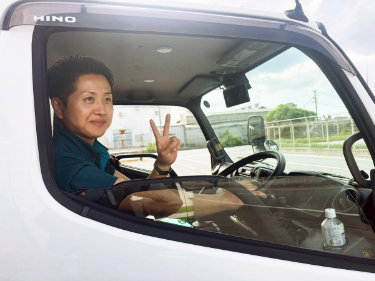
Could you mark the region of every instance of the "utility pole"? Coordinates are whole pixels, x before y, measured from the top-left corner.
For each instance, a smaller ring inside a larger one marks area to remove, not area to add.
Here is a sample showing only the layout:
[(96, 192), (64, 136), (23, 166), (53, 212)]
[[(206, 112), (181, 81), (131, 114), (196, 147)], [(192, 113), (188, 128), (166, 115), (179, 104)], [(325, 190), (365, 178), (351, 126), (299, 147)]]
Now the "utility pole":
[(314, 91), (314, 95), (316, 110), (316, 116), (318, 117), (317, 103), (317, 99), (316, 92), (318, 91), (314, 90), (313, 93)]
[(368, 86), (368, 60), (366, 56), (367, 69), (366, 74), (366, 76), (367, 80), (366, 78), (367, 81), (366, 82)]
[(161, 116), (160, 107), (158, 104), (158, 108), (159, 122), (159, 132), (161, 132), (162, 125), (161, 124)]

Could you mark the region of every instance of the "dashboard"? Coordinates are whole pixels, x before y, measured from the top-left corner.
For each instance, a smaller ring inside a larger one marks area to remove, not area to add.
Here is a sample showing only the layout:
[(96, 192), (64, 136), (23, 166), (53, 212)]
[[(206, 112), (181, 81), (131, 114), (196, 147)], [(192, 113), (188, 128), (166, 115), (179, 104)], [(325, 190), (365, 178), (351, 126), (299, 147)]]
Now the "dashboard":
[[(372, 213), (366, 210), (373, 206), (371, 190), (367, 188), (360, 188), (349, 185), (347, 180), (333, 176), (329, 176), (318, 173), (301, 171), (293, 171), (275, 177), (271, 176), (273, 171), (271, 167), (255, 165), (251, 163), (239, 168), (226, 177), (246, 179), (258, 186), (259, 190), (267, 194), (267, 199), (263, 200), (258, 199), (258, 204), (248, 204), (238, 210), (236, 214), (222, 214), (222, 217), (209, 218), (215, 223), (215, 227), (200, 222), (200, 227), (206, 230), (209, 226), (211, 231), (217, 230), (222, 233), (268, 242), (304, 248), (313, 250), (365, 258), (375, 259), (375, 237), (373, 229), (373, 217), (366, 217), (364, 213)], [(323, 236), (321, 230), (321, 224), (325, 218), (325, 208), (335, 208), (338, 218), (345, 226), (346, 245), (336, 248), (328, 247), (323, 244)], [(223, 164), (215, 168), (218, 174), (231, 164)]]

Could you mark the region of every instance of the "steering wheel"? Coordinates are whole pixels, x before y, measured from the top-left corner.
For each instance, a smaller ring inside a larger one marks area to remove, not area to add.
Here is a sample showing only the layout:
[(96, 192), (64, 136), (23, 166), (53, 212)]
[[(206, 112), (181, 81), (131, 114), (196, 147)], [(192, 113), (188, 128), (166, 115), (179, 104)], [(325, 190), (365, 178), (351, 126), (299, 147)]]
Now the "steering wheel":
[(263, 151), (246, 157), (234, 163), (230, 166), (218, 174), (225, 177), (231, 174), (235, 171), (247, 164), (249, 164), (253, 162), (258, 160), (272, 158), (277, 160), (277, 163), (275, 168), (273, 172), (270, 177), (278, 176), (282, 175), (283, 172), (285, 168), (286, 162), (284, 157), (280, 152), (274, 151)]

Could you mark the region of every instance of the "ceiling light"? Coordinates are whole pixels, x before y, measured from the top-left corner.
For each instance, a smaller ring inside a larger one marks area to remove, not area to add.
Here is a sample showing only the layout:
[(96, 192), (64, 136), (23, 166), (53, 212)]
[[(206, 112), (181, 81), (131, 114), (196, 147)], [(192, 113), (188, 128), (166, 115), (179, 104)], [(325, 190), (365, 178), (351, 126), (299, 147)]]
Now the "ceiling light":
[(253, 41), (246, 41), (235, 48), (218, 61), (217, 64), (219, 64), (226, 67), (236, 67), (241, 63), (250, 59), (249, 57), (256, 53), (268, 45), (268, 43), (257, 42)]
[(151, 79), (146, 79), (148, 80), (144, 80), (144, 82), (149, 83), (151, 83), (155, 81)]
[(162, 53), (168, 53), (172, 52), (173, 49), (170, 47), (158, 47), (157, 50), (157, 52)]

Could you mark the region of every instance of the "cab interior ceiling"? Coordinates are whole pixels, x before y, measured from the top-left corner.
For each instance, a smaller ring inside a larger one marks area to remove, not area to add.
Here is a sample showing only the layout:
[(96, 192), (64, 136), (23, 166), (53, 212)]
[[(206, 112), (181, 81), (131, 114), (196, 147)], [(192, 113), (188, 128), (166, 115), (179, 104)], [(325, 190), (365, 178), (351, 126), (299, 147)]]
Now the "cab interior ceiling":
[[(277, 54), (290, 48), (284, 45), (247, 40), (169, 35), (149, 34), (74, 31), (53, 33), (50, 37), (47, 46), (47, 68), (51, 66), (58, 60), (79, 54), (95, 58), (102, 61), (112, 70), (115, 79), (114, 92), (114, 104), (149, 103), (186, 103), (192, 99), (205, 93), (221, 85), (223, 80), (223, 75), (244, 73), (267, 61)], [(159, 53), (156, 49), (160, 47), (169, 47), (173, 50), (169, 53)], [(145, 80), (154, 80), (154, 82), (145, 82)]]

